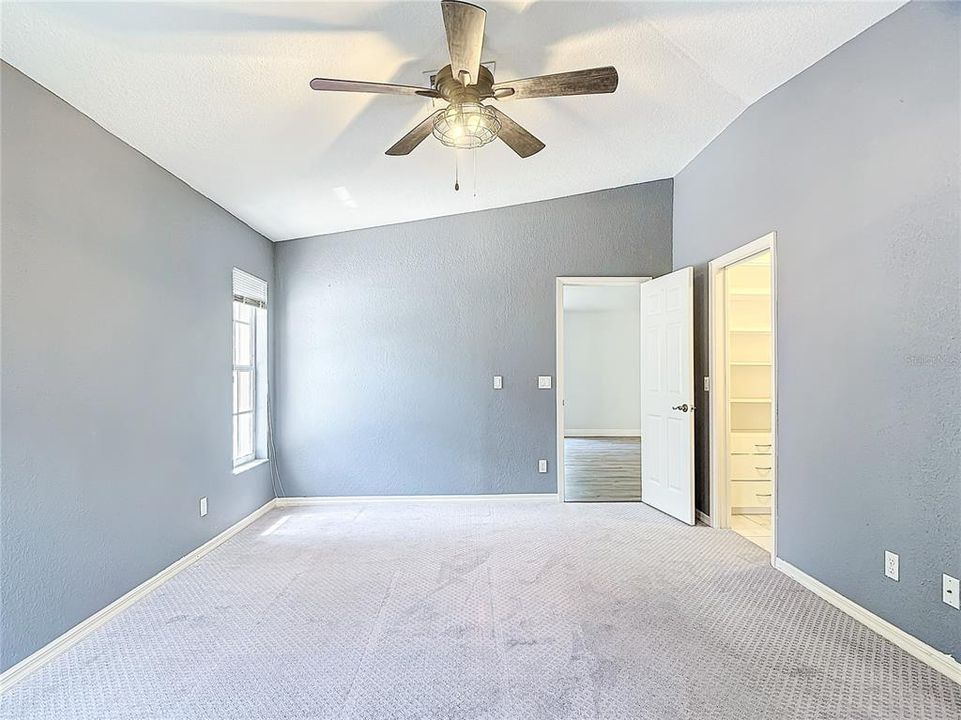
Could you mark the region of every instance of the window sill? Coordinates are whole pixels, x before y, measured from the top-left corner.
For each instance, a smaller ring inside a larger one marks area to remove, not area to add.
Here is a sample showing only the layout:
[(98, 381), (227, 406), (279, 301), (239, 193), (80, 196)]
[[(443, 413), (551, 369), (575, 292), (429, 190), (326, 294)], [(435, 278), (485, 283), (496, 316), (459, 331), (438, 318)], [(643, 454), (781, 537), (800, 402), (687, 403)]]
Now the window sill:
[(235, 467), (234, 466), (232, 473), (234, 475), (238, 475), (269, 462), (268, 458), (259, 458)]

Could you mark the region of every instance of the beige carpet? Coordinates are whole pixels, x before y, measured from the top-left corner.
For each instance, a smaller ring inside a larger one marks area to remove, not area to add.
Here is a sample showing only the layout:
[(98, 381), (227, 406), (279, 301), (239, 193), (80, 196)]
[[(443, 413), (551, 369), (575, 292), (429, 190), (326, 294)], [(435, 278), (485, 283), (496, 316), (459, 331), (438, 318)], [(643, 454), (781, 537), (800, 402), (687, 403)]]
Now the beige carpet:
[(677, 719), (845, 719), (908, 718), (951, 720), (961, 719), (961, 689), (772, 569), (765, 552), (733, 532), (687, 527), (641, 504), (563, 504), (533, 501), (341, 505), (273, 511), (0, 698), (2, 718), (177, 718), (359, 718), (544, 720), (558, 718)]

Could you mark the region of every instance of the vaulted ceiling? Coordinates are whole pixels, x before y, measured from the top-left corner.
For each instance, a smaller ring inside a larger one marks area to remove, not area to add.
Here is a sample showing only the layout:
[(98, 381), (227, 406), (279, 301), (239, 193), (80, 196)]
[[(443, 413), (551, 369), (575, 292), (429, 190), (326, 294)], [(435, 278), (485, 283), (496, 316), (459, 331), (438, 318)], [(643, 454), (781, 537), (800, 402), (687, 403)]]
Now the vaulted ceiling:
[(387, 157), (384, 151), (433, 109), (430, 99), (313, 92), (307, 84), (315, 76), (426, 85), (430, 73), (449, 62), (439, 2), (341, 3), (3, 3), (0, 56), (273, 241), (540, 200), (673, 176), (749, 105), (900, 6), (903, 2), (480, 2), (488, 11), (484, 60), (494, 62), (497, 81), (604, 65), (617, 66), (621, 84), (613, 95), (503, 101), (498, 106), (546, 143), (546, 150), (522, 160), (500, 142), (458, 154), (461, 190), (454, 192), (455, 153), (429, 138), (408, 157)]

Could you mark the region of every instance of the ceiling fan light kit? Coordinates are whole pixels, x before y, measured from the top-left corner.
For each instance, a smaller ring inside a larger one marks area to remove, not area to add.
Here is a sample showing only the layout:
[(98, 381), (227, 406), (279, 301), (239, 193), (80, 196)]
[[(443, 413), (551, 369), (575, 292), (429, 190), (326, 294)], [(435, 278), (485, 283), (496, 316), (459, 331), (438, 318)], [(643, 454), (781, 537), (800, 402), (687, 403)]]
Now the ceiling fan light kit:
[(438, 111), (433, 117), (432, 133), (443, 145), (457, 149), (475, 149), (483, 146), (496, 139), (501, 129), (501, 124), (492, 108), (473, 102), (451, 104), (447, 109)]
[(430, 88), (412, 86), (316, 78), (309, 83), (312, 89), (320, 91), (360, 92), (417, 96), (448, 101), (448, 106), (431, 114), (385, 152), (391, 156), (407, 155), (432, 133), (443, 145), (456, 149), (477, 149), (499, 138), (521, 158), (529, 157), (545, 148), (543, 143), (497, 108), (484, 102), (492, 100), (497, 102), (533, 98), (612, 93), (617, 89), (618, 72), (611, 66), (495, 83), (492, 72), (481, 63), (487, 11), (475, 5), (457, 0), (442, 0), (441, 5), (451, 63), (437, 72)]

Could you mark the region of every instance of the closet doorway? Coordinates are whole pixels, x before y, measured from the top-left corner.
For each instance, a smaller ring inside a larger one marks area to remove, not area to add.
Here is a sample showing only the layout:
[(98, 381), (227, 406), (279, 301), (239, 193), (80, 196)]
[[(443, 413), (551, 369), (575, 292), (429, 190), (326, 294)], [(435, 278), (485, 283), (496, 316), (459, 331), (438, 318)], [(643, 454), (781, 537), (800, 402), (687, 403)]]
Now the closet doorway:
[(636, 277), (557, 278), (557, 420), (558, 448), (557, 471), (560, 498), (567, 502), (641, 502), (641, 284), (649, 279)]
[(709, 268), (710, 326), (711, 484), (711, 520), (714, 527), (731, 529), (775, 556), (776, 520), (776, 303), (774, 234), (772, 233), (711, 262)]

